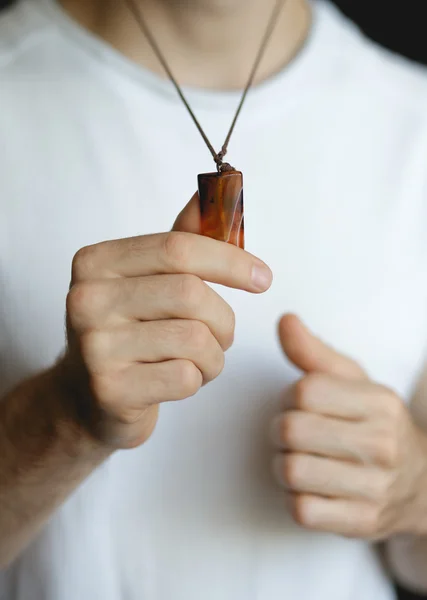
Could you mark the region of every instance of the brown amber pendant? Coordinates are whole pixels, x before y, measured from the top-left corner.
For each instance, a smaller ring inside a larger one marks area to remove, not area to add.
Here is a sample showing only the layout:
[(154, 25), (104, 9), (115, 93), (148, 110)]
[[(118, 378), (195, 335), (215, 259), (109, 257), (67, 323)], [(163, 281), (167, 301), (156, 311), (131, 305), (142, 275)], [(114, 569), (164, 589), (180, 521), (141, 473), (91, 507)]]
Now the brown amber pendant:
[(201, 214), (201, 233), (206, 236), (244, 248), (244, 223), (243, 200), (243, 177), (241, 172), (231, 168), (215, 173), (205, 173), (198, 176), (199, 191)]

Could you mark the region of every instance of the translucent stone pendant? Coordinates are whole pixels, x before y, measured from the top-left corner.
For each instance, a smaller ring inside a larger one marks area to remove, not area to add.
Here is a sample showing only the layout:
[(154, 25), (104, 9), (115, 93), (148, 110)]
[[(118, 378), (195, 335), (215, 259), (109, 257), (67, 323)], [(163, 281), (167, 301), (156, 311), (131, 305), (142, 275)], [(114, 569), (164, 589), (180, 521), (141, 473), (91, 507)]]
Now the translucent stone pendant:
[(242, 173), (230, 167), (220, 172), (200, 174), (198, 179), (200, 202), (202, 235), (206, 236), (244, 248), (244, 218), (243, 195), (243, 178)]

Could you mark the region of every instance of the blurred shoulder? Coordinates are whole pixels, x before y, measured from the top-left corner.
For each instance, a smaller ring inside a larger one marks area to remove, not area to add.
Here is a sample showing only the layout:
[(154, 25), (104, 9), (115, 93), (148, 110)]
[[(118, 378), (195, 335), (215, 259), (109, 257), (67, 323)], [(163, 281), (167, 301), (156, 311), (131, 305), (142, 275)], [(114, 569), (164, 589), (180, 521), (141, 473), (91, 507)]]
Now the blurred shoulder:
[(19, 0), (0, 12), (0, 79), (7, 79), (13, 75), (14, 71), (19, 72), (19, 67), (30, 66), (35, 54), (49, 41), (53, 30), (52, 25), (39, 8), (37, 0)]

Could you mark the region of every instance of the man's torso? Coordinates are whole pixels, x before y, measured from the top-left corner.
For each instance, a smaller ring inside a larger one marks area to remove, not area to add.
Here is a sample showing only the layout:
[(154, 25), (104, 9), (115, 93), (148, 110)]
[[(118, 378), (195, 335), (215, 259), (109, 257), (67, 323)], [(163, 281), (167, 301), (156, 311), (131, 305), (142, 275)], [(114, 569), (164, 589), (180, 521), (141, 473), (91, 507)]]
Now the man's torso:
[[(186, 402), (163, 406), (155, 435), (143, 448), (113, 456), (68, 500), (18, 562), (0, 578), (0, 590), (8, 600), (158, 600), (203, 598), (207, 600), (273, 600), (281, 598), (386, 600), (393, 596), (373, 549), (362, 542), (304, 532), (291, 521), (283, 494), (271, 480), (268, 429), (271, 418), (286, 406), (286, 390), (299, 375), (283, 358), (274, 330), (281, 313), (295, 311), (325, 340), (360, 361), (374, 379), (390, 386), (408, 400), (424, 362), (427, 331), (425, 218), (427, 129), (420, 105), (427, 92), (422, 76), (367, 45), (326, 5), (319, 6), (314, 38), (291, 69), (253, 92), (230, 149), (230, 160), (244, 172), (247, 249), (269, 263), (275, 275), (273, 288), (261, 297), (220, 288), (237, 314), (236, 341), (221, 377)], [(27, 20), (38, 24), (24, 42), (4, 41), (0, 114), (2, 191), (0, 202), (0, 328), (1, 384), (3, 389), (52, 363), (64, 347), (64, 307), (72, 257), (80, 247), (103, 240), (167, 230), (196, 187), (198, 172), (212, 169), (202, 141), (166, 83), (137, 68), (48, 9), (48, 0), (38, 0), (44, 7), (40, 14), (25, 3), (9, 21), (10, 40)], [(199, 117), (219, 147), (234, 109), (238, 95), (188, 92)]]

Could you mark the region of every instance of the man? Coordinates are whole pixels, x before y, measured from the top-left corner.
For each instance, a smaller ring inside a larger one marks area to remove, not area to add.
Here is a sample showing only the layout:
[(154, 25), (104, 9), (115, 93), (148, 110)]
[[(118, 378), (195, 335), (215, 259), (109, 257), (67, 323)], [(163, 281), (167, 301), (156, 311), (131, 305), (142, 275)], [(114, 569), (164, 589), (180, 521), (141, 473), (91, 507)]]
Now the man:
[[(426, 235), (427, 82), (425, 72), (370, 43), (328, 3), (287, 0), (231, 143), (230, 162), (244, 172), (247, 251), (201, 236), (197, 195), (181, 210), (194, 192), (197, 173), (212, 170), (205, 147), (123, 0), (20, 0), (0, 20), (0, 128), (1, 132), (0, 339), (2, 400), (0, 404), (0, 597), (9, 600), (161, 600), (392, 599), (394, 577), (413, 589), (426, 589), (427, 527), (427, 393), (423, 381), (427, 334)], [(274, 2), (199, 0), (191, 2), (140, 0), (138, 5), (205, 130), (220, 148), (256, 53)], [(64, 351), (63, 314), (67, 308), (67, 345)], [(385, 565), (375, 543), (385, 541)], [(181, 211), (171, 234), (167, 230)]]

